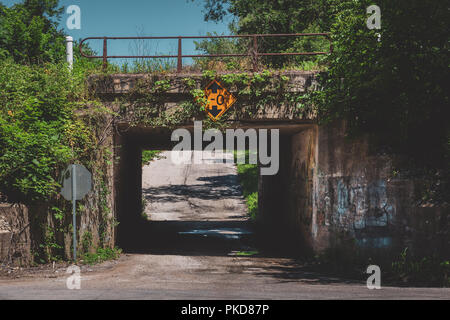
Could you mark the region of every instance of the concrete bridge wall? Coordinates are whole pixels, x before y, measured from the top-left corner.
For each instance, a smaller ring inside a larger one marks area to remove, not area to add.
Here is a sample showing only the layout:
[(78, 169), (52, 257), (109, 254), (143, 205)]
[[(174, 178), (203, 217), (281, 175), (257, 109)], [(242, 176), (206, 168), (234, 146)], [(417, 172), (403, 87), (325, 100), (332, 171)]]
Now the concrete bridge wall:
[(365, 138), (350, 140), (345, 137), (345, 123), (337, 123), (333, 125), (324, 126), (314, 125), (285, 138), (280, 151), (282, 157), (279, 175), (261, 177), (259, 188), (260, 219), (264, 226), (277, 226), (277, 231), (269, 234), (288, 235), (288, 240), (295, 248), (312, 253), (322, 252), (327, 249), (342, 248), (349, 250), (359, 249), (363, 252), (398, 252), (406, 247), (419, 254), (429, 255), (433, 253), (444, 254), (450, 244), (449, 230), (450, 208), (418, 204), (417, 195), (420, 191), (422, 181), (418, 179), (395, 177), (393, 163), (396, 157), (371, 153), (369, 141)]

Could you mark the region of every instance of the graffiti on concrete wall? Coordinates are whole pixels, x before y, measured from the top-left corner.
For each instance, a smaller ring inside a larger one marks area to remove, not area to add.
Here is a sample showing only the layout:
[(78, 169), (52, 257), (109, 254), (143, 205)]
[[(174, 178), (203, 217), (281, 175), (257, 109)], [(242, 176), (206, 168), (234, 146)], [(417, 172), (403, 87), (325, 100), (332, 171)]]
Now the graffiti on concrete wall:
[(392, 220), (395, 212), (395, 207), (389, 202), (386, 189), (386, 180), (380, 180), (373, 181), (368, 183), (366, 180), (354, 177), (335, 177), (331, 178), (326, 178), (328, 183), (322, 184), (326, 187), (318, 191), (324, 193), (317, 198), (322, 199), (320, 206), (327, 217), (326, 220), (333, 225), (341, 227), (350, 232), (371, 227), (387, 227)]

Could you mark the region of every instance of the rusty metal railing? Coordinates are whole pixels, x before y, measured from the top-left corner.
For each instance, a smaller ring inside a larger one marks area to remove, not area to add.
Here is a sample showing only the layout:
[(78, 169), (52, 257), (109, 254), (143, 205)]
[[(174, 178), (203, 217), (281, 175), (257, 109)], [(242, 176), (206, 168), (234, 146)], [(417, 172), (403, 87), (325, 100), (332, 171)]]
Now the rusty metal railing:
[[(320, 55), (332, 53), (333, 49), (332, 42), (329, 33), (296, 33), (294, 34), (261, 34), (239, 35), (195, 36), (183, 36), (161, 37), (89, 37), (82, 40), (79, 45), (80, 54), (86, 58), (103, 59), (103, 67), (107, 68), (108, 59), (126, 59), (165, 58), (177, 58), (177, 71), (178, 73), (182, 71), (182, 58), (199, 58), (232, 57), (252, 57), (253, 70), (258, 71), (258, 61), (260, 56), (289, 56), (312, 55)], [(177, 55), (155, 55), (141, 56), (137, 55), (133, 56), (108, 56), (108, 40), (148, 40), (178, 40), (178, 51)], [(182, 55), (182, 40), (187, 39), (212, 39), (215, 38), (248, 38), (253, 39), (253, 45), (247, 53), (215, 54), (187, 55)], [(313, 36), (326, 38), (330, 43), (329, 52), (296, 52), (262, 53), (258, 52), (258, 39), (266, 37), (315, 37)], [(101, 56), (94, 56), (85, 54), (82, 49), (84, 42), (89, 40), (103, 40), (103, 51)]]

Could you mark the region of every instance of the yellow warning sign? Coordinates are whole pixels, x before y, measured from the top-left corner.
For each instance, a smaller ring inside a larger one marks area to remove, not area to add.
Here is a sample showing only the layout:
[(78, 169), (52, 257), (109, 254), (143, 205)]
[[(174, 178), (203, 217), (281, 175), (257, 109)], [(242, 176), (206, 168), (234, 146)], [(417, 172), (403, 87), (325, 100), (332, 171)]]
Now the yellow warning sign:
[(206, 108), (205, 108), (208, 115), (213, 121), (217, 121), (236, 101), (235, 97), (229, 92), (217, 81), (213, 79), (208, 85), (205, 89), (205, 94), (208, 102)]

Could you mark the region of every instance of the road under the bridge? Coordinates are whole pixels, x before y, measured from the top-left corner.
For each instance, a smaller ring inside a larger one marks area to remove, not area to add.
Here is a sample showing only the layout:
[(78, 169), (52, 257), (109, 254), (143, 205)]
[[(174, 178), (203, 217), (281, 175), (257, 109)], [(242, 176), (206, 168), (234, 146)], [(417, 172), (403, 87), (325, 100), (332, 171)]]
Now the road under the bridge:
[[(168, 153), (163, 153), (164, 158), (143, 168), (143, 195), (147, 200), (146, 213), (151, 221), (148, 227), (149, 237), (143, 238), (144, 244), (133, 253), (126, 253), (119, 260), (107, 262), (94, 266), (81, 266), (81, 290), (67, 290), (66, 284), (67, 275), (64, 268), (33, 273), (18, 279), (0, 278), (0, 299), (406, 299), (450, 299), (450, 289), (384, 287), (380, 290), (369, 290), (364, 282), (325, 276), (309, 271), (300, 260), (261, 250), (254, 238), (252, 225), (246, 217), (246, 209), (239, 185), (235, 165), (218, 163), (205, 165), (190, 164), (174, 166)], [(260, 254), (248, 256), (242, 254), (256, 251)]]

